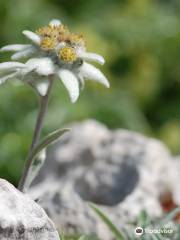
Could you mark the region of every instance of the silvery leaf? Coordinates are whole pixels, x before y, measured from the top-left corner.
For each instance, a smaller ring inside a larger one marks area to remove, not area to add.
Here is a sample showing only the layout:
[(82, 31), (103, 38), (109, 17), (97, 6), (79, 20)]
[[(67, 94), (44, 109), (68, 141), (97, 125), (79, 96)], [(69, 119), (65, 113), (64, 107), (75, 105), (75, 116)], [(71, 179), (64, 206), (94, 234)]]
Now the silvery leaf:
[(35, 148), (33, 152), (33, 157), (37, 157), (35, 156), (44, 149), (48, 147), (48, 145), (49, 145), (53, 143), (59, 139), (63, 134), (70, 130), (71, 129), (66, 129), (66, 128), (64, 129), (59, 129), (51, 133), (44, 138)]
[(24, 186), (24, 191), (26, 192), (32, 182), (38, 174), (45, 161), (46, 157), (46, 148), (51, 144), (58, 140), (62, 135), (68, 131), (70, 130), (68, 129), (59, 129), (55, 131), (48, 135), (37, 145), (32, 153), (32, 159), (34, 159), (29, 170)]
[(31, 166), (28, 173), (24, 186), (24, 191), (25, 193), (30, 186), (33, 181), (38, 174), (45, 161), (46, 157), (46, 150), (44, 149), (36, 155), (36, 157), (31, 165)]

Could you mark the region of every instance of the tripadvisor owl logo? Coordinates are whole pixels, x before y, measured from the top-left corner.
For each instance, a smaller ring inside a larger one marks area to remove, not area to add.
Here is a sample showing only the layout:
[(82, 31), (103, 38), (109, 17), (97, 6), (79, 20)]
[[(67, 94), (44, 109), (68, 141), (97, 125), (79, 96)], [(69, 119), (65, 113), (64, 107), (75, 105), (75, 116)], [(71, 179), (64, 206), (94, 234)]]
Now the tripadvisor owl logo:
[(141, 236), (142, 235), (144, 231), (143, 232), (143, 228), (139, 227), (135, 228), (135, 233), (137, 236)]

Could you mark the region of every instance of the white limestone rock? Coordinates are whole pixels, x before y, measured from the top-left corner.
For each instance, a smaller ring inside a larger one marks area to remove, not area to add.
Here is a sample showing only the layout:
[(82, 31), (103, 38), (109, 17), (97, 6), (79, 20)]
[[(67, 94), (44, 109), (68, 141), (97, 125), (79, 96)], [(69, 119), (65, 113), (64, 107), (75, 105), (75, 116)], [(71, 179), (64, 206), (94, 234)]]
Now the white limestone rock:
[(119, 227), (136, 218), (139, 214), (141, 210), (146, 210), (151, 217), (157, 217), (162, 215), (162, 210), (159, 199), (161, 193), (168, 191), (172, 191), (173, 196), (177, 196), (179, 192), (177, 184), (180, 174), (180, 164), (177, 168), (177, 160), (172, 157), (167, 149), (161, 142), (156, 140), (131, 131), (121, 129), (113, 131), (108, 130), (105, 126), (93, 120), (89, 120), (78, 124), (73, 125), (71, 132), (67, 134), (49, 151), (47, 161), (42, 170), (38, 180), (30, 193), (33, 197), (39, 199), (41, 204), (60, 229), (70, 233), (76, 232), (89, 234), (94, 233), (104, 240), (108, 240), (112, 239), (110, 232), (104, 224), (94, 213), (87, 203), (89, 201), (96, 203)]
[(3, 240), (59, 240), (58, 234), (52, 222), (48, 217), (44, 210), (36, 203), (27, 196), (19, 191), (12, 185), (8, 182), (6, 180), (0, 179), (0, 239)]

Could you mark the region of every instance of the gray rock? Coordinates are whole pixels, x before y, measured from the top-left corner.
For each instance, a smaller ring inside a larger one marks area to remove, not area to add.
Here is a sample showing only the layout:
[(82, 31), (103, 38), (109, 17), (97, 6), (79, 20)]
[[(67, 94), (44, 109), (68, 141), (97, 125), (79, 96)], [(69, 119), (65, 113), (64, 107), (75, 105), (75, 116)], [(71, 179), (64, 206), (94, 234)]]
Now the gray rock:
[(18, 191), (15, 187), (5, 180), (0, 179), (0, 239), (3, 240), (46, 240), (44, 239), (51, 240), (59, 240), (58, 234), (52, 222), (48, 217), (43, 209), (36, 203), (24, 194)]
[(32, 189), (30, 193), (34, 198), (40, 199), (40, 203), (47, 211), (58, 227), (63, 230), (70, 233), (76, 232), (89, 234), (94, 233), (98, 235), (100, 239), (107, 240), (111, 239), (110, 232), (98, 217), (94, 213), (87, 203), (89, 201), (94, 202), (120, 227), (130, 220), (135, 219), (139, 214), (141, 210), (145, 209), (150, 216), (155, 217), (163, 215), (159, 199), (160, 195), (166, 191), (172, 191), (173, 196), (180, 204), (179, 193), (177, 183), (180, 176), (180, 166), (177, 168), (177, 162), (170, 154), (166, 147), (160, 142), (154, 139), (145, 137), (143, 135), (125, 130), (120, 130), (110, 131), (104, 125), (92, 120), (73, 125), (71, 132), (65, 135), (62, 140), (55, 145), (48, 154), (48, 158), (46, 163), (42, 170), (38, 181)]

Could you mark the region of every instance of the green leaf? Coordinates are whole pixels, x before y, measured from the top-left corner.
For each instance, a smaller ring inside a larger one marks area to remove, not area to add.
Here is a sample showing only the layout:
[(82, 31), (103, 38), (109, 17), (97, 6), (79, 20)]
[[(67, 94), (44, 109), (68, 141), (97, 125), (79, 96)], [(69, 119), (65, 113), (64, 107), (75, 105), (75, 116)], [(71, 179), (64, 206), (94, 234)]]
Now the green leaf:
[(114, 235), (117, 239), (118, 240), (122, 240), (127, 239), (123, 236), (125, 235), (118, 230), (118, 229), (106, 215), (98, 208), (97, 208), (95, 204), (91, 203), (90, 202), (90, 206), (102, 220), (108, 227), (110, 230)]
[(162, 226), (171, 221), (172, 221), (177, 214), (180, 213), (180, 207), (179, 207), (177, 208), (176, 208), (173, 210), (162, 219), (163, 220), (159, 222), (159, 225)]
[(53, 143), (57, 140), (65, 133), (70, 130), (68, 129), (58, 129), (45, 137), (35, 148), (33, 151), (31, 156), (33, 160), (28, 173), (24, 186), (24, 189), (28, 189), (32, 182), (38, 174), (45, 161), (46, 157), (46, 149), (49, 145)]
[(78, 240), (89, 240), (89, 238), (85, 236), (81, 236)]
[(157, 235), (158, 240), (164, 240), (164, 236), (163, 238), (162, 234), (159, 233), (155, 234)]
[(66, 128), (64, 129), (59, 129), (51, 133), (44, 138), (35, 148), (33, 152), (33, 157), (34, 157), (45, 148), (49, 145), (53, 143), (59, 139), (63, 134), (70, 130), (71, 129)]
[(134, 231), (132, 231), (134, 232), (130, 231), (130, 229), (124, 228), (123, 230), (125, 235), (128, 240), (135, 240), (135, 238)]
[(95, 237), (97, 236), (91, 235), (93, 236), (89, 235), (83, 235), (79, 238), (77, 239), (80, 240), (97, 240), (100, 238)]
[(142, 210), (139, 215), (139, 216), (137, 220), (137, 225), (143, 228), (144, 228), (149, 225), (151, 221), (146, 211), (144, 210)]
[(151, 236), (150, 236), (152, 240), (159, 240), (159, 239), (155, 234), (151, 234)]
[(77, 240), (86, 240), (88, 239), (84, 236), (82, 236)]
[(27, 176), (26, 179), (24, 186), (24, 189), (26, 189), (26, 192), (27, 190), (31, 184), (32, 182), (38, 174), (45, 161), (46, 157), (46, 152), (44, 148), (43, 150), (36, 155), (36, 157), (31, 165)]

